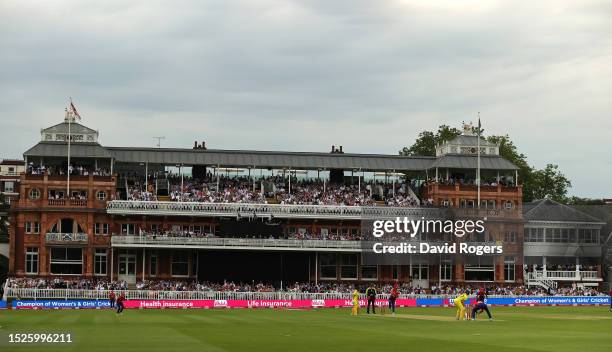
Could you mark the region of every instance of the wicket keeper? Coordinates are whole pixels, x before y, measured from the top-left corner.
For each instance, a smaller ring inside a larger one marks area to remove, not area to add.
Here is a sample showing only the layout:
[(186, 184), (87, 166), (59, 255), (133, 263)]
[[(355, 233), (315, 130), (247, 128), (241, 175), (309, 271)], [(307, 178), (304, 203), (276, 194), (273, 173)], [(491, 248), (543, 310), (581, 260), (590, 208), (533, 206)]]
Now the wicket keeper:
[(492, 316), (485, 301), (486, 295), (485, 291), (482, 288), (477, 294), (477, 302), (471, 312), (472, 320), (476, 320), (476, 315), (478, 312), (482, 313), (483, 311), (487, 313), (489, 320), (492, 320)]

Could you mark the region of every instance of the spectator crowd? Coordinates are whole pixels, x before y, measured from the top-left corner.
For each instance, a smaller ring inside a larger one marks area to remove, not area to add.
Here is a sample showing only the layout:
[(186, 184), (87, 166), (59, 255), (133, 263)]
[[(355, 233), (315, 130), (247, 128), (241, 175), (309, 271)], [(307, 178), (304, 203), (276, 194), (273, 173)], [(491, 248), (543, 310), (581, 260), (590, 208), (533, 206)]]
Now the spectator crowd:
[[(250, 203), (263, 204), (267, 203), (301, 205), (330, 205), (363, 206), (382, 205), (398, 207), (417, 207), (420, 203), (412, 190), (416, 187), (411, 183), (403, 183), (387, 184), (376, 182), (364, 182), (360, 185), (354, 184), (341, 184), (325, 182), (320, 180), (299, 180), (293, 177), (290, 182), (288, 178), (275, 177), (263, 178), (256, 180), (244, 177), (231, 178), (222, 176), (218, 180), (211, 176), (202, 179), (185, 178), (181, 179), (174, 177), (169, 178), (168, 196), (171, 201), (221, 203)], [(143, 182), (137, 181), (132, 185), (128, 186), (127, 200), (155, 201), (158, 197), (150, 190), (145, 189)]]
[[(207, 281), (185, 280), (168, 280), (159, 279), (155, 280), (139, 280), (132, 289), (154, 291), (188, 291), (211, 292), (282, 292), (305, 293), (351, 293), (356, 289), (360, 292), (364, 292), (369, 286), (374, 284), (381, 293), (387, 293), (391, 291), (394, 283), (378, 283), (358, 284), (339, 282), (312, 282), (294, 283), (281, 288), (270, 283), (258, 282), (249, 283), (226, 281), (216, 283)], [(477, 292), (481, 287), (485, 289), (488, 295), (535, 296), (597, 296), (605, 295), (594, 288), (566, 287), (550, 290), (539, 287), (484, 285), (470, 285), (462, 286), (448, 285), (423, 288), (405, 282), (398, 285), (398, 291), (403, 295), (443, 295), (454, 296), (464, 292)], [(35, 278), (8, 278), (7, 288), (69, 289), (94, 290), (127, 290), (129, 285), (124, 281), (110, 281), (106, 279), (65, 279), (57, 278), (53, 279)]]

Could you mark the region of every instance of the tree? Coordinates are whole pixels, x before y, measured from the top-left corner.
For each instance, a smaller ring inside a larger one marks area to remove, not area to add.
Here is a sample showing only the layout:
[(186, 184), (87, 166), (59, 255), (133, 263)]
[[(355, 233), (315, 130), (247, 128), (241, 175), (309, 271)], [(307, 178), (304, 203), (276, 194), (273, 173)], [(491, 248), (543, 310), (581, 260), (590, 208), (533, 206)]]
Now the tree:
[[(543, 170), (538, 170), (528, 164), (527, 158), (524, 154), (519, 152), (517, 148), (508, 135), (501, 135), (497, 136), (493, 135), (486, 138), (489, 142), (499, 145), (499, 155), (508, 160), (518, 167), (518, 174), (519, 182), (523, 188), (523, 200), (527, 202), (546, 197), (548, 197), (562, 203), (568, 202), (567, 191), (571, 186), (571, 182), (558, 170), (558, 166), (550, 164)], [(400, 155), (413, 156), (435, 156), (435, 149), (438, 144), (451, 140), (461, 134), (461, 130), (444, 125), (441, 125), (435, 133), (431, 131), (424, 131), (420, 133), (415, 143), (409, 147), (405, 147), (400, 151)], [(476, 133), (478, 128), (473, 126), (473, 132)]]
[(527, 202), (531, 201), (535, 199), (534, 194), (533, 174), (534, 170), (528, 163), (527, 158), (524, 154), (520, 153), (508, 135), (501, 136), (491, 136), (487, 137), (487, 141), (499, 145), (499, 155), (511, 162), (519, 168), (518, 173), (519, 182), (523, 187), (523, 200)]
[(598, 199), (584, 198), (573, 196), (569, 198), (568, 197), (567, 204), (570, 205), (603, 205), (605, 204), (603, 200), (604, 199)]
[(422, 131), (413, 145), (409, 147), (404, 147), (399, 153), (400, 155), (411, 156), (435, 156), (436, 150), (436, 146), (444, 142), (449, 141), (461, 134), (460, 129), (452, 128), (446, 125), (441, 125), (436, 133), (429, 131)]
[(533, 172), (534, 198), (537, 199), (549, 198), (560, 203), (567, 203), (568, 201), (567, 194), (568, 190), (571, 186), (571, 181), (558, 169), (558, 165), (548, 164), (543, 170), (537, 170)]

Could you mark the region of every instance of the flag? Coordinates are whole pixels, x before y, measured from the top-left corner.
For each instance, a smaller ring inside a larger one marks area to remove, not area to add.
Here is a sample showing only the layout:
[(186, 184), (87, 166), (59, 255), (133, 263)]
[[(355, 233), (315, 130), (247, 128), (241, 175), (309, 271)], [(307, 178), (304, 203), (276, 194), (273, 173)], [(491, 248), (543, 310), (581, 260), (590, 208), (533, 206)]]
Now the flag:
[(81, 117), (77, 111), (75, 106), (74, 105), (72, 101), (70, 101), (70, 109), (71, 111), (74, 115), (76, 117), (80, 120), (81, 120)]
[(481, 122), (479, 117), (478, 122), (478, 136), (482, 135), (481, 134)]

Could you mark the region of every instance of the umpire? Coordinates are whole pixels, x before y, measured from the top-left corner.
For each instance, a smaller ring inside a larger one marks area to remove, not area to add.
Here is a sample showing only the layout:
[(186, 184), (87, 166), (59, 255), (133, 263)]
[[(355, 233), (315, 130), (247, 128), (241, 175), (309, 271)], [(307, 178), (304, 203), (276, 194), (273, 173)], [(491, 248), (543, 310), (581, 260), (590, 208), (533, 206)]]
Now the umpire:
[(370, 306), (372, 306), (372, 310), (373, 314), (376, 314), (375, 309), (375, 304), (377, 292), (373, 284), (366, 290), (367, 302), (367, 314), (369, 314), (370, 310)]

